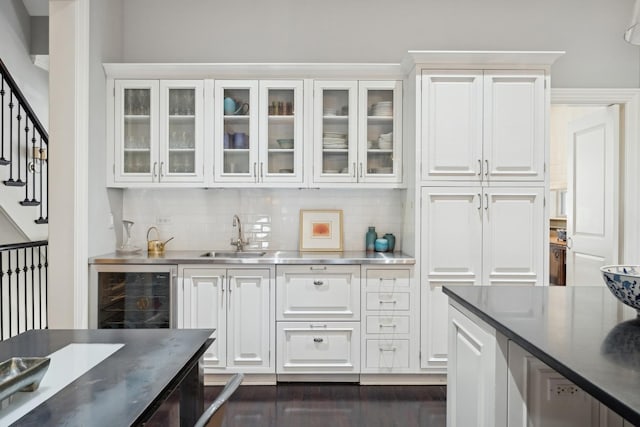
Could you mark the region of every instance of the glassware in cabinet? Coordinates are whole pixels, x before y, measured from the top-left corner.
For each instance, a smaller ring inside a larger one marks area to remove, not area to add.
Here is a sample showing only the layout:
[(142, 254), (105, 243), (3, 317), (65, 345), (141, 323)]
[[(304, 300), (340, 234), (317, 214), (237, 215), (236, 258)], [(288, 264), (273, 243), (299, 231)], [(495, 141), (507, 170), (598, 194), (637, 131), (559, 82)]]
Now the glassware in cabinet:
[(303, 80), (265, 80), (260, 82), (260, 153), (259, 157), (260, 169), (259, 181), (266, 184), (275, 183), (293, 183), (300, 184), (304, 181), (303, 170), (303, 127), (302, 123), (303, 113)]
[(257, 81), (229, 80), (216, 80), (214, 97), (216, 101), (214, 126), (215, 138), (214, 144), (215, 150), (215, 180), (223, 182), (255, 182), (257, 178)]

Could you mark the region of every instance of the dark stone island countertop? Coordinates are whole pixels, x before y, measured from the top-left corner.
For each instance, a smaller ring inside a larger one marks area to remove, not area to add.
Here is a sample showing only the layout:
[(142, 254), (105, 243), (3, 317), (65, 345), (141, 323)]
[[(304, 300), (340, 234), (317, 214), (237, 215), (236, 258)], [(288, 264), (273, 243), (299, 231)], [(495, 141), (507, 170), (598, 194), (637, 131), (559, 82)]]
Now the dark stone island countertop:
[(468, 286), (444, 287), (445, 294), (550, 367), (564, 376), (624, 418), (636, 425), (640, 425), (640, 321), (634, 310), (621, 304), (604, 285), (600, 287), (508, 287)]

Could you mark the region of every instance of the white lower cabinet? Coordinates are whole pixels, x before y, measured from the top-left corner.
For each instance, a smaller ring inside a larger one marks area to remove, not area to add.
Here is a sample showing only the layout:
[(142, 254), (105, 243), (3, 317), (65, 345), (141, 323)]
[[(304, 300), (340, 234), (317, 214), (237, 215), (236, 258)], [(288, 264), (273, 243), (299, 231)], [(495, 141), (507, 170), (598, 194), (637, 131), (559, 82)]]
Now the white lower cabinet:
[(361, 372), (367, 374), (390, 373), (407, 373), (417, 369), (418, 363), (418, 297), (412, 283), (412, 268), (405, 266), (398, 267), (362, 266), (363, 277), (362, 298), (363, 329), (362, 338), (362, 365)]
[(360, 322), (278, 322), (277, 329), (278, 342), (277, 357), (277, 373), (359, 373), (360, 348), (359, 344), (360, 328)]
[(216, 339), (205, 353), (204, 358), (205, 373), (221, 373), (218, 368), (229, 372), (264, 373), (274, 373), (275, 365), (270, 352), (275, 346), (275, 332), (274, 299), (272, 282), (274, 267), (246, 268), (225, 267), (205, 268), (198, 266), (181, 266), (180, 270), (183, 311), (182, 328), (212, 328), (216, 330), (212, 337)]
[(505, 399), (507, 362), (502, 352), (498, 350), (499, 346), (507, 346), (496, 335), (495, 331), (482, 323), (470, 318), (450, 305), (448, 334), (449, 338), (449, 359), (447, 375), (447, 427), (505, 427), (506, 418), (501, 415), (506, 411), (503, 407)]
[(277, 328), (277, 374), (297, 373), (312, 374), (358, 374), (360, 369), (360, 265), (297, 265), (295, 266), (277, 266), (276, 284)]

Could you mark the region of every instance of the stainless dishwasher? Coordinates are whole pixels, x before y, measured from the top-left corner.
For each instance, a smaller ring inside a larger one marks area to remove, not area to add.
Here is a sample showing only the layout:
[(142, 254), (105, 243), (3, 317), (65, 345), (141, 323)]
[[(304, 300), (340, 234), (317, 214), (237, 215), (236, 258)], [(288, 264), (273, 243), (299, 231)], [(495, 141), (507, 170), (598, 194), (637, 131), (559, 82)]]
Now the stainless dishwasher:
[(149, 328), (176, 328), (175, 291), (175, 283), (177, 272), (177, 265), (151, 265), (119, 264), (99, 265), (95, 264), (91, 266), (90, 282), (89, 327), (102, 329)]

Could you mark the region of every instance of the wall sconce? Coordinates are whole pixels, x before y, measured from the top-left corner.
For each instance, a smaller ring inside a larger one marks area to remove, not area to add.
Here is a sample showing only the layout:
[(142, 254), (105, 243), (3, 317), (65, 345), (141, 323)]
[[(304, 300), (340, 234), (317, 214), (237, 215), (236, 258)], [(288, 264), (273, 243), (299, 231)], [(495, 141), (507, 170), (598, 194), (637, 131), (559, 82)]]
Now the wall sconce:
[(633, 45), (640, 45), (640, 24), (639, 20), (640, 16), (640, 0), (636, 0), (633, 11), (632, 20), (630, 25), (627, 29), (624, 34), (624, 40), (629, 43)]
[(42, 167), (42, 163), (47, 160), (47, 149), (43, 148), (33, 147), (32, 152), (32, 159), (28, 165), (29, 171), (32, 173), (40, 173)]

